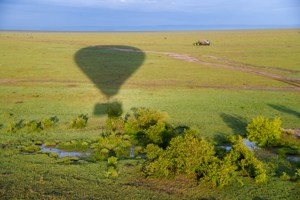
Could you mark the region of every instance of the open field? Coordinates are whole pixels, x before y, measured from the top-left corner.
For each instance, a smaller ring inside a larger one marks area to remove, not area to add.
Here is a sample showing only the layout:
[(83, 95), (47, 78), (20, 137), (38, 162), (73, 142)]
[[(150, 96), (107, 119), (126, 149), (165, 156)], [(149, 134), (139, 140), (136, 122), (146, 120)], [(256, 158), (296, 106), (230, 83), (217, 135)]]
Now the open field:
[[(298, 117), (299, 108), (300, 44), (299, 30), (280, 30), (262, 31), (238, 31), (164, 32), (118, 33), (75, 33), (1, 32), (0, 39), (1, 48), (0, 52), (1, 112), (11, 112), (22, 118), (32, 118), (57, 115), (63, 120), (67, 120), (75, 114), (85, 112), (96, 118), (93, 114), (95, 104), (107, 103), (105, 90), (112, 90), (110, 98), (122, 101), (124, 112), (133, 106), (144, 106), (159, 109), (168, 112), (175, 122), (191, 125), (201, 128), (205, 134), (213, 134), (222, 130), (227, 133), (231, 132), (226, 123), (222, 119), (221, 114), (236, 115), (248, 119), (259, 114), (265, 115), (269, 117), (280, 116), (284, 122), (285, 128), (299, 128)], [(120, 67), (128, 67), (124, 60), (136, 62), (130, 71), (114, 75), (109, 71), (98, 76), (96, 80), (91, 80), (88, 69), (81, 70), (76, 61), (76, 53), (97, 45), (104, 46), (99, 52), (85, 60), (93, 67), (102, 62), (108, 65), (118, 65), (118, 61), (124, 64)], [(188, 55), (207, 64), (202, 64), (181, 60), (158, 53), (150, 53), (146, 51), (169, 52)], [(212, 47), (195, 47), (190, 44), (200, 38), (208, 38), (212, 40)], [(105, 48), (105, 45), (118, 46), (139, 49), (140, 53), (119, 51)], [(275, 75), (272, 77), (244, 72), (239, 69), (245, 69)], [(216, 67), (216, 64), (235, 67), (239, 70)], [(107, 75), (116, 76), (115, 80), (106, 79)], [(121, 82), (117, 77), (123, 76)]]
[[(20, 198), (31, 199), (89, 198), (94, 199), (261, 199), (294, 199), (300, 195), (299, 184), (279, 179), (279, 175), (273, 176), (266, 185), (260, 186), (254, 185), (246, 177), (244, 186), (238, 184), (222, 190), (213, 190), (186, 180), (169, 181), (165, 180), (145, 180), (139, 172), (140, 160), (124, 160), (120, 162), (120, 176), (117, 180), (104, 178), (105, 162), (96, 163), (84, 162), (72, 165), (63, 164), (44, 154), (25, 155), (19, 154), (17, 149), (11, 148), (32, 141), (48, 141), (97, 140), (106, 121), (105, 109), (110, 102), (118, 101), (122, 106), (123, 116), (133, 107), (146, 107), (168, 112), (172, 124), (189, 126), (198, 129), (203, 136), (210, 138), (220, 135), (245, 134), (245, 125), (254, 117), (261, 115), (271, 118), (278, 116), (283, 120), (282, 128), (300, 130), (300, 29), (283, 30), (207, 31), (175, 32), (117, 32), (91, 33), (71, 32), (67, 33), (53, 32), (0, 32), (0, 176), (0, 194), (6, 199)], [(14, 133), (6, 133), (9, 122), (22, 120), (39, 120), (56, 115), (59, 119), (58, 127), (30, 135), (24, 129)], [(82, 130), (69, 129), (67, 124), (77, 114), (89, 114), (88, 127)], [(210, 39), (213, 45), (200, 47), (191, 44), (200, 39)], [(284, 163), (278, 171), (282, 172), (292, 164)]]

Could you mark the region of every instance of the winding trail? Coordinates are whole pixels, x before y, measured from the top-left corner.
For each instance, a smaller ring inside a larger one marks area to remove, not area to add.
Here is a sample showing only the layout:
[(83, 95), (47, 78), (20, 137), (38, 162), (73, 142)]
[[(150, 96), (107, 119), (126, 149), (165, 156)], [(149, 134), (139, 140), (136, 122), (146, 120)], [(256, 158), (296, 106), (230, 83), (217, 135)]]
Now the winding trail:
[[(295, 90), (299, 90), (300, 86), (300, 78), (296, 78), (285, 76), (278, 75), (266, 72), (258, 71), (252, 69), (240, 67), (229, 65), (213, 63), (208, 62), (199, 60), (189, 55), (185, 54), (181, 54), (170, 52), (150, 51), (145, 51), (129, 49), (125, 49), (113, 47), (98, 47), (101, 48), (105, 48), (118, 51), (131, 52), (140, 52), (157, 54), (169, 56), (169, 57), (184, 61), (195, 63), (208, 66), (227, 69), (245, 72), (269, 78), (275, 80), (283, 82), (293, 86), (296, 87)], [(215, 59), (219, 59), (217, 60), (229, 63), (230, 61), (217, 58), (218, 57), (212, 57)], [(284, 69), (280, 71), (286, 71), (293, 73), (293, 71), (289, 70), (284, 70)], [(279, 71), (281, 69), (275, 68), (275, 70)], [(248, 66), (246, 65), (244, 64), (244, 66)]]

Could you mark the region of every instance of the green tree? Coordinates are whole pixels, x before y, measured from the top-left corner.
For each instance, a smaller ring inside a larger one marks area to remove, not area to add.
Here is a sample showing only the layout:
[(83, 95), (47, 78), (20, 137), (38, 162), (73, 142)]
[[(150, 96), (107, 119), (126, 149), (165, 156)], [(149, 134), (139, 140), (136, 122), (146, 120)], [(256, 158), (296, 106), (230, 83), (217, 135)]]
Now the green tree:
[(279, 142), (281, 138), (282, 131), (280, 118), (274, 118), (272, 121), (262, 116), (257, 116), (259, 117), (253, 118), (251, 123), (247, 125), (246, 129), (248, 133), (247, 136), (249, 140), (256, 142), (258, 146), (265, 147), (270, 147), (278, 145)]

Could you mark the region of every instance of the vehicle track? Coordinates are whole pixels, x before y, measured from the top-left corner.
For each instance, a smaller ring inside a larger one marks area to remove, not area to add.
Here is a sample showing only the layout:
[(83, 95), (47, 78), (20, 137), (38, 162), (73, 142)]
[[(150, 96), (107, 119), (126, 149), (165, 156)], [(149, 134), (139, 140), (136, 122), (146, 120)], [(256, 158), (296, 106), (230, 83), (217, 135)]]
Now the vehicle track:
[[(286, 83), (295, 87), (300, 88), (300, 78), (296, 78), (274, 74), (267, 72), (259, 71), (247, 68), (239, 67), (226, 64), (222, 64), (214, 63), (198, 60), (198, 59), (186, 54), (182, 54), (170, 52), (150, 51), (145, 51), (130, 49), (126, 49), (114, 47), (111, 47), (95, 46), (99, 48), (104, 48), (113, 50), (129, 52), (140, 52), (157, 54), (169, 56), (169, 57), (184, 61), (191, 62), (199, 64), (213, 67), (222, 68), (233, 70), (240, 71), (257, 75), (265, 77), (282, 82)], [(222, 62), (229, 63), (228, 61), (224, 61)], [(220, 62), (223, 59), (219, 59)], [(213, 57), (216, 58), (218, 57)], [(243, 65), (246, 66), (248, 65)]]
[[(257, 75), (261, 76), (286, 83), (294, 87), (263, 87), (249, 86), (245, 87), (243, 86), (239, 87), (223, 86), (214, 86), (208, 85), (210, 86), (200, 85), (187, 85), (188, 87), (195, 88), (210, 88), (217, 89), (240, 90), (256, 90), (279, 91), (300, 91), (300, 78), (295, 78), (286, 76), (282, 76), (266, 72), (259, 71), (247, 68), (239, 67), (226, 64), (221, 64), (202, 61), (189, 55), (170, 52), (152, 51), (144, 51), (132, 49), (119, 48), (115, 47), (103, 46), (95, 46), (96, 48), (107, 49), (118, 51), (129, 52), (139, 52), (155, 54), (165, 55), (178, 60), (182, 60), (182, 61), (195, 63), (208, 66), (233, 70), (240, 71)], [(0, 83), (5, 83), (28, 82), (51, 83), (66, 83), (70, 84), (81, 83), (87, 83), (83, 81), (69, 80), (55, 80), (47, 79), (43, 80), (25, 79), (0, 79)], [(212, 57), (218, 61), (222, 61), (225, 63), (230, 63), (231, 61), (220, 59), (222, 58)], [(136, 83), (128, 83), (131, 85), (146, 85), (148, 84)], [(148, 86), (154, 85), (158, 86), (161, 84), (155, 84), (153, 83)], [(289, 71), (284, 69), (281, 71)], [(245, 63), (244, 66), (248, 66)], [(291, 70), (290, 73), (294, 73)]]

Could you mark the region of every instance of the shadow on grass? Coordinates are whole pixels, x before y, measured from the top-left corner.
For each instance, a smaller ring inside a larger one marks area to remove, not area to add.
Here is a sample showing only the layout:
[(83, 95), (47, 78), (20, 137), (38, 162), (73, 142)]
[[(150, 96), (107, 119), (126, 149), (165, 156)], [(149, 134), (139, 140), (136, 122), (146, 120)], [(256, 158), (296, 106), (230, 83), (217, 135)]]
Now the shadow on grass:
[(122, 115), (123, 111), (122, 107), (122, 103), (117, 101), (112, 101), (114, 102), (102, 103), (98, 103), (95, 105), (93, 114), (98, 116), (101, 115), (106, 114), (111, 117), (118, 117)]
[(246, 119), (238, 115), (233, 115), (222, 113), (221, 112), (220, 116), (227, 125), (228, 127), (232, 129), (234, 134), (239, 135), (245, 136), (246, 135), (246, 131), (247, 121)]
[[(92, 81), (102, 94), (106, 95), (107, 103), (102, 103), (96, 104), (94, 112), (95, 115), (101, 115), (106, 114), (106, 110), (112, 105), (108, 102), (112, 97), (119, 93), (121, 87), (127, 79), (131, 77), (135, 72), (142, 64), (145, 58), (145, 54), (141, 50), (131, 46), (113, 45), (108, 45), (106, 46), (92, 46), (80, 49), (75, 55), (74, 58), (80, 70)], [(122, 109), (122, 105), (118, 108)]]
[(293, 115), (299, 118), (300, 118), (300, 112), (293, 110), (285, 106), (281, 105), (268, 104), (269, 106), (278, 111), (283, 112), (288, 114)]

